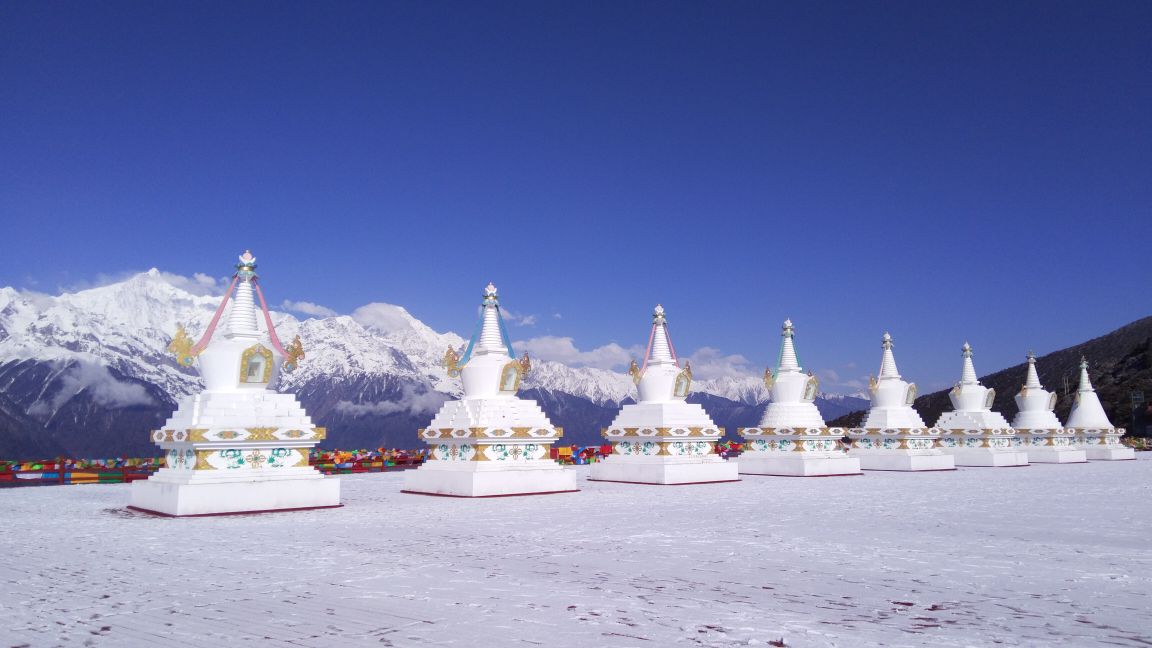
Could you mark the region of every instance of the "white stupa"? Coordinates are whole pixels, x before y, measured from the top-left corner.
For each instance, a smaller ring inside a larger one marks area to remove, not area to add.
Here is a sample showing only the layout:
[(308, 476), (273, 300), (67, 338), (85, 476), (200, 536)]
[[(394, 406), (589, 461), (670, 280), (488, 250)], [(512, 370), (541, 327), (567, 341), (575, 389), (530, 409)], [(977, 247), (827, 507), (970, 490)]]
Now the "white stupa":
[(1038, 378), (1035, 355), (1031, 352), (1027, 356), (1027, 375), (1020, 392), (1015, 396), (1018, 412), (1012, 423), (1021, 447), (1027, 454), (1030, 463), (1081, 463), (1086, 461), (1086, 453), (1076, 446), (1075, 435), (1062, 426), (1053, 411), (1057, 400), (1057, 395), (1044, 389)]
[(863, 470), (927, 471), (938, 470), (953, 470), (955, 466), (953, 457), (942, 452), (937, 446), (937, 440), (941, 432), (938, 428), (928, 428), (912, 406), (917, 394), (916, 386), (903, 380), (898, 372), (893, 353), (891, 336), (886, 332), (882, 339), (883, 356), (878, 378), (870, 380), (870, 394), (872, 405), (861, 427), (847, 430), (853, 444), (847, 454), (860, 459)]
[(817, 377), (803, 371), (795, 351), (793, 324), (787, 319), (783, 325), (781, 349), (775, 374), (769, 369), (765, 374), (765, 383), (771, 392), (771, 400), (758, 427), (739, 429), (739, 433), (745, 440), (744, 452), (740, 456), (740, 473), (745, 474), (804, 476), (852, 475), (861, 473), (860, 458), (848, 456), (841, 443), (846, 431), (841, 428), (828, 429), (814, 402), (818, 387)]
[(1120, 439), (1126, 431), (1122, 428), (1117, 429), (1110, 422), (1090, 381), (1086, 359), (1082, 359), (1079, 385), (1074, 404), (1065, 427), (1068, 432), (1074, 434), (1079, 447), (1085, 451), (1088, 460), (1128, 460), (1135, 459), (1135, 451), (1121, 444)]
[(995, 395), (995, 390), (980, 385), (973, 365), (971, 346), (966, 342), (962, 348), (963, 365), (961, 379), (950, 392), (949, 397), (954, 409), (941, 415), (935, 427), (943, 430), (939, 445), (946, 452), (953, 455), (957, 466), (1011, 467), (1028, 465), (1028, 454), (1018, 447), (1016, 432), (1001, 414), (991, 410)]
[(403, 492), (464, 497), (481, 497), (569, 492), (578, 490), (574, 469), (564, 468), (550, 458), (549, 448), (562, 434), (562, 429), (553, 426), (536, 402), (516, 397), (522, 379), (531, 367), (526, 353), (521, 360), (515, 359), (500, 313), (497, 289), (490, 283), (485, 290), (480, 325), (460, 357), (451, 347), (446, 353), (444, 363), (450, 376), (461, 376), (464, 393), (462, 399), (445, 403), (428, 427), (419, 431), (420, 437), (432, 446), (431, 456), (417, 470), (407, 471)]
[[(164, 466), (148, 479), (132, 483), (131, 508), (173, 516), (190, 516), (333, 507), (340, 505), (340, 483), (337, 477), (325, 477), (309, 464), (309, 450), (325, 437), (325, 429), (316, 427), (293, 395), (269, 390), (282, 369), (292, 370), (304, 353), (298, 336), (286, 350), (279, 341), (256, 277), (256, 258), (246, 251), (239, 259), (231, 285), (199, 343), (193, 344), (181, 326), (169, 348), (184, 366), (197, 366), (205, 384), (204, 392), (181, 399), (176, 413), (151, 437), (166, 453)], [(265, 328), (259, 326), (254, 294), (259, 297)], [(233, 294), (224, 326), (216, 330)]]
[(591, 466), (590, 480), (656, 484), (680, 484), (734, 481), (739, 479), (737, 462), (725, 460), (716, 454), (714, 444), (723, 436), (724, 430), (717, 427), (700, 405), (685, 402), (691, 386), (692, 372), (687, 362), (682, 369), (670, 340), (663, 306), (655, 307), (644, 367), (637, 367), (634, 361), (630, 370), (638, 389), (639, 402), (624, 406), (609, 428), (601, 432), (613, 447), (612, 455)]

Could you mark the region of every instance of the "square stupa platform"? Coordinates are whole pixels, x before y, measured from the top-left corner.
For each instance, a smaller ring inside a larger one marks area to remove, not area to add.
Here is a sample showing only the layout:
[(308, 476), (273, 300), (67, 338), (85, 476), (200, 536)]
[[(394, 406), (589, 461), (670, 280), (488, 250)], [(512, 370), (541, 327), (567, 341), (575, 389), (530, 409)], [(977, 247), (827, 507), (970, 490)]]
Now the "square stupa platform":
[(1087, 453), (1076, 445), (1074, 436), (1059, 428), (1050, 430), (1035, 430), (1017, 429), (1018, 437), (1020, 441), (1019, 449), (1025, 452), (1030, 463), (1052, 463), (1056, 464), (1083, 463), (1087, 461)]
[(426, 465), (406, 476), (403, 493), (459, 497), (491, 497), (569, 493), (578, 491), (576, 476), (573, 471), (563, 469), (551, 460), (534, 465), (490, 467), (480, 465), (470, 466), (442, 464)]
[(659, 485), (684, 485), (740, 481), (737, 464), (729, 462), (714, 454), (710, 457), (694, 457), (671, 459), (662, 459), (658, 457), (628, 457), (612, 458), (593, 464), (589, 480), (595, 481)]
[(861, 474), (862, 468), (860, 457), (848, 456), (841, 447), (840, 440), (846, 432), (839, 428), (799, 430), (788, 429), (745, 428), (738, 431), (744, 439), (744, 450), (739, 457), (739, 472), (743, 474), (809, 477), (814, 476), (844, 476)]
[[(338, 478), (325, 476), (309, 464), (309, 450), (325, 437), (325, 429), (313, 426), (293, 395), (262, 391), (243, 393), (204, 393), (186, 397), (166, 428), (153, 432), (151, 439), (165, 451), (164, 466), (149, 478), (132, 482), (130, 505), (133, 509), (169, 516), (199, 516), (339, 507), (340, 503), (340, 482)], [(272, 426), (244, 427), (254, 415)], [(193, 416), (198, 424), (213, 427), (188, 427)]]
[[(677, 401), (660, 403), (640, 403), (625, 405), (612, 426), (601, 433), (613, 446), (613, 454), (591, 466), (589, 480), (640, 484), (679, 485), (739, 481), (739, 465), (737, 461), (726, 460), (715, 453), (715, 444), (724, 434), (723, 429), (716, 427), (700, 405)], [(638, 425), (639, 421), (656, 422), (653, 426)]]
[(1079, 429), (1075, 430), (1079, 447), (1085, 452), (1088, 461), (1126, 461), (1135, 459), (1135, 450), (1123, 445), (1120, 440), (1126, 431), (1122, 428), (1100, 429)]
[[(550, 426), (534, 402), (506, 399), (496, 404), (534, 412), (535, 417), (545, 421), (542, 427), (492, 428), (427, 428), (418, 433), (431, 447), (431, 455), (417, 470), (406, 471), (403, 492), (407, 493), (456, 497), (490, 497), (565, 493), (578, 491), (576, 474), (550, 458), (549, 447), (564, 434), (562, 429)], [(452, 419), (451, 410), (469, 407), (466, 403), (456, 401), (445, 404), (441, 420)]]

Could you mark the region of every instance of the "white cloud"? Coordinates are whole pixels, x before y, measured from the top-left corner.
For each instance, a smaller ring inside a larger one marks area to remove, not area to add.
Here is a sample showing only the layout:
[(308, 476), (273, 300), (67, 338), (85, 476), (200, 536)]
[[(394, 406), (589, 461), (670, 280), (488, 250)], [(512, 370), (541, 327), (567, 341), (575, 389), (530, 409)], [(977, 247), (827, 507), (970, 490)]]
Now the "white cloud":
[(517, 326), (534, 326), (537, 321), (537, 316), (533, 314), (524, 315), (502, 308), (500, 308), (505, 320)]
[(42, 311), (53, 306), (56, 302), (56, 297), (47, 294), (25, 289), (20, 289), (18, 293), (22, 299), (32, 303), (37, 309)]
[(351, 316), (355, 321), (367, 328), (377, 329), (382, 332), (392, 332), (412, 328), (412, 318), (403, 307), (390, 304), (377, 302), (364, 305), (354, 310)]
[(223, 287), (216, 279), (204, 273), (197, 272), (193, 274), (192, 279), (198, 284), (207, 287)]
[(185, 292), (198, 296), (219, 296), (223, 294), (231, 281), (231, 277), (214, 278), (209, 275), (197, 272), (190, 277), (178, 274), (162, 271), (155, 267), (145, 272), (131, 271), (110, 274), (106, 273), (100, 273), (92, 280), (80, 280), (66, 286), (57, 287), (60, 293), (72, 293), (106, 286), (121, 283), (134, 277), (145, 275), (157, 278), (170, 285)]
[(752, 377), (758, 374), (749, 368), (749, 362), (747, 358), (739, 354), (724, 355), (720, 350), (712, 347), (702, 347), (686, 358), (691, 364), (694, 377), (702, 379), (711, 379), (725, 377), (737, 378)]
[(334, 310), (312, 302), (284, 300), (280, 305), (281, 309), (313, 316), (318, 317), (332, 317), (339, 314)]
[(405, 411), (415, 414), (419, 414), (437, 411), (448, 399), (446, 395), (427, 389), (419, 390), (407, 385), (403, 387), (400, 400), (365, 403), (356, 403), (349, 401), (340, 401), (335, 405), (335, 410), (340, 413), (356, 417), (371, 415), (385, 415)]
[(558, 320), (563, 319), (562, 314), (557, 312), (558, 313), (553, 313), (552, 317)]
[[(543, 336), (515, 342), (517, 351), (527, 351), (530, 356), (575, 367), (583, 366), (609, 370), (624, 370), (633, 359), (642, 363), (646, 347), (637, 345), (626, 348), (614, 342), (585, 351), (576, 346), (572, 337)], [(750, 369), (748, 358), (738, 354), (725, 355), (716, 348), (702, 347), (689, 356), (681, 357), (691, 362), (694, 376), (701, 379), (754, 377), (760, 374)]]
[[(174, 287), (197, 296), (220, 296), (224, 293), (231, 281), (230, 277), (215, 278), (203, 273), (197, 272), (190, 277), (152, 269), (164, 282)], [(103, 276), (97, 279), (104, 285), (122, 280)]]
[(644, 349), (627, 349), (613, 342), (587, 351), (581, 351), (575, 345), (572, 337), (542, 336), (518, 342), (514, 345), (519, 349), (528, 352), (530, 356), (571, 366), (583, 366), (604, 369), (622, 368), (627, 366), (632, 358), (641, 358)]
[(60, 387), (50, 401), (41, 400), (28, 409), (30, 414), (50, 414), (71, 399), (85, 392), (99, 405), (110, 408), (152, 404), (154, 401), (142, 385), (117, 380), (106, 367), (97, 364), (85, 363), (77, 363), (66, 369), (58, 378)]
[(832, 369), (824, 369), (819, 372), (821, 380), (825, 381), (830, 384), (839, 384), (841, 379), (838, 373)]
[[(843, 377), (840, 372), (833, 369), (822, 369), (818, 373), (822, 383), (822, 389), (827, 391), (832, 389), (847, 390), (863, 390), (867, 387), (868, 376), (856, 377)], [(856, 368), (855, 363), (849, 363), (843, 366), (843, 369), (850, 371)]]
[[(124, 281), (141, 273), (133, 271), (115, 274), (99, 273), (96, 278), (91, 280), (85, 279), (77, 280), (67, 285), (62, 285), (58, 286), (58, 293), (72, 293), (105, 286)], [(154, 268), (150, 271), (159, 276), (163, 276), (165, 274)], [(186, 281), (190, 281), (187, 277), (183, 277), (178, 275), (171, 276)]]

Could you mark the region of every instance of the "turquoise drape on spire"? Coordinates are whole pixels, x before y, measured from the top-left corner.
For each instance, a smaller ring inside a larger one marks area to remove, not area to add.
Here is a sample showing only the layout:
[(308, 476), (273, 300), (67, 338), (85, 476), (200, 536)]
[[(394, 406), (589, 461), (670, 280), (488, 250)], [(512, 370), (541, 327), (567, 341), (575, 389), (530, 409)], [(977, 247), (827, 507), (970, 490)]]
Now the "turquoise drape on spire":
[[(464, 354), (461, 359), (456, 365), (461, 368), (470, 360), (475, 344), (482, 332), (483, 326), (484, 318), (482, 313), (475, 330), (469, 341)], [(507, 332), (499, 305), (495, 304), (497, 315), (498, 326), (502, 339), (510, 358), (516, 358)]]

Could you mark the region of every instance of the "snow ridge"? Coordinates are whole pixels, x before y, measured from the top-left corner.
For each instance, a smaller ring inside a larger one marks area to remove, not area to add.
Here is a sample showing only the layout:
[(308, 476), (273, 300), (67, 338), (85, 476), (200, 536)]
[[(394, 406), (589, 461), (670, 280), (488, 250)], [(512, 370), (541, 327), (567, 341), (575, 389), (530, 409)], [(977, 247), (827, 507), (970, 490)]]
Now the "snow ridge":
[[(0, 287), (0, 362), (29, 359), (54, 362), (77, 361), (114, 368), (126, 376), (157, 385), (174, 399), (202, 389), (196, 371), (177, 365), (166, 348), (178, 325), (183, 325), (194, 339), (204, 331), (221, 297), (217, 295), (195, 294), (186, 289), (187, 280), (153, 269), (109, 285), (51, 296)], [(454, 332), (436, 332), (400, 306), (378, 303), (362, 307), (353, 314), (299, 320), (288, 313), (273, 311), (272, 318), (283, 340), (300, 334), (307, 354), (296, 372), (285, 375), (279, 389), (290, 392), (318, 380), (363, 377), (388, 377), (454, 398), (461, 394), (460, 380), (448, 377), (439, 363), (447, 347), (460, 348), (467, 340)], [(624, 373), (533, 359), (533, 369), (523, 385), (582, 397), (598, 405), (616, 405), (636, 394), (631, 378)], [(752, 406), (768, 401), (768, 391), (759, 377), (724, 377), (694, 382), (694, 389)]]

